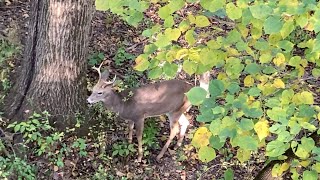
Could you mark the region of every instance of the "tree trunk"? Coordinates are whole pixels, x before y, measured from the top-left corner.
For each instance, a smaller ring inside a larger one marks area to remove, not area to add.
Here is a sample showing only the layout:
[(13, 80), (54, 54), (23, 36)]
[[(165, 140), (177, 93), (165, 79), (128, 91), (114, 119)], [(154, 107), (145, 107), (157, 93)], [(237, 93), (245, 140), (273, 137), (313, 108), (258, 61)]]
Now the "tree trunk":
[(86, 104), (86, 61), (91, 21), (93, 10), (93, 2), (90, 0), (32, 0), (31, 3), (29, 30), (28, 37), (25, 48), (24, 57), (20, 68), (17, 72), (18, 76), (12, 90), (7, 97), (6, 101), (5, 112), (9, 119), (22, 120), (26, 118), (30, 113), (35, 111), (40, 112), (46, 110), (52, 115), (51, 123), (53, 121), (60, 130), (71, 124), (77, 112), (84, 112)]
[[(286, 157), (287, 155), (287, 159), (282, 161), (278, 160), (273, 160), (268, 163), (257, 175), (254, 180), (271, 180), (280, 179), (278, 178), (272, 177), (272, 169), (275, 164), (279, 163), (283, 163), (285, 162), (289, 164), (291, 163), (293, 159), (299, 159), (294, 153), (290, 147), (284, 154)], [(316, 133), (318, 132), (313, 132), (310, 136), (307, 136), (312, 138), (316, 144), (317, 147), (320, 146), (320, 136)], [(284, 176), (288, 171), (283, 174)]]

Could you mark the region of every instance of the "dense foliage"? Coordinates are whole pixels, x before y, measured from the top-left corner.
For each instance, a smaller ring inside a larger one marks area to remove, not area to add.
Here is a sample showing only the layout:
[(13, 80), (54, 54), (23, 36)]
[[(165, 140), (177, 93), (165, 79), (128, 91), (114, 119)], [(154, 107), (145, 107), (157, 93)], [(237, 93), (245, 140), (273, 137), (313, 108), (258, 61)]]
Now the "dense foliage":
[[(273, 169), (272, 176), (280, 176), (283, 172), (290, 170), (292, 179), (317, 179), (320, 168), (320, 149), (309, 135), (318, 130), (320, 117), (320, 107), (315, 102), (319, 89), (315, 86), (317, 79), (320, 75), (320, 62), (319, 58), (320, 48), (320, 5), (316, 0), (288, 1), (262, 1), (240, 0), (235, 1), (215, 0), (154, 0), (150, 1), (142, 0), (120, 0), (116, 1), (106, 0), (96, 0), (96, 10), (108, 10), (120, 16), (130, 24), (136, 27), (146, 17), (143, 13), (150, 7), (156, 8), (158, 21), (154, 21), (154, 25), (143, 31), (142, 35), (148, 38), (148, 43), (144, 48), (143, 54), (137, 56), (135, 69), (139, 71), (147, 71), (150, 79), (165, 78), (174, 78), (180, 68), (190, 75), (203, 73), (214, 68), (217, 75), (209, 84), (210, 97), (206, 98), (206, 91), (199, 87), (195, 87), (187, 94), (192, 103), (199, 106), (201, 112), (196, 121), (207, 123), (205, 127), (200, 127), (195, 133), (192, 143), (198, 150), (199, 159), (208, 162), (215, 158), (215, 152), (223, 148), (225, 143), (230, 143), (232, 147), (237, 149), (237, 157), (240, 162), (246, 162), (250, 157), (251, 152), (265, 149), (265, 155), (271, 159), (286, 159), (285, 152), (291, 148), (297, 158), (290, 163), (277, 164)], [(216, 25), (222, 22), (231, 28), (223, 30)]]

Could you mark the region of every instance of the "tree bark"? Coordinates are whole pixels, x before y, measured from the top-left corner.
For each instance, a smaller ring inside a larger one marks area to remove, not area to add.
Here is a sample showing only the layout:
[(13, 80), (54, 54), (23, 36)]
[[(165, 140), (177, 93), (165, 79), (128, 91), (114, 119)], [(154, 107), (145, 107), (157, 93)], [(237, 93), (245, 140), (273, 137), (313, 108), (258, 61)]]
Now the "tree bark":
[[(285, 162), (290, 164), (291, 163), (293, 159), (299, 159), (294, 153), (290, 147), (284, 154), (286, 157), (287, 155), (287, 159), (282, 161), (278, 160), (273, 160), (268, 163), (262, 170), (260, 170), (256, 177), (255, 176), (254, 180), (271, 180), (280, 179), (278, 178), (272, 177), (272, 169), (275, 164), (279, 163), (283, 163)], [(320, 146), (320, 136), (316, 133), (318, 132), (313, 132), (312, 134), (307, 137), (311, 137), (314, 141), (317, 147)], [(283, 176), (287, 173), (288, 173), (288, 171), (284, 173)]]
[(53, 121), (60, 130), (74, 122), (76, 112), (84, 112), (86, 104), (86, 62), (90, 28), (93, 9), (93, 2), (89, 0), (32, 0), (31, 3), (29, 30), (28, 37), (25, 48), (24, 58), (18, 71), (18, 77), (11, 91), (7, 97), (5, 105), (5, 114), (9, 119), (22, 120), (26, 118), (30, 113), (35, 111), (40, 112), (46, 110), (52, 115), (51, 123)]

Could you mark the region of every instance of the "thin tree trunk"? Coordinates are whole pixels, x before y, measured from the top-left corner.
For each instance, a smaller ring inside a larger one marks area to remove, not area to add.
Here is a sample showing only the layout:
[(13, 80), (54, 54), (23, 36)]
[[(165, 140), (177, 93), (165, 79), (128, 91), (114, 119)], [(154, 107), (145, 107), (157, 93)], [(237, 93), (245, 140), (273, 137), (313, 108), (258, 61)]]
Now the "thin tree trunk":
[[(280, 179), (278, 178), (272, 177), (272, 169), (275, 164), (279, 163), (283, 163), (285, 162), (290, 164), (291, 163), (293, 159), (299, 159), (294, 153), (290, 147), (284, 154), (286, 157), (287, 155), (287, 159), (282, 161), (278, 160), (273, 160), (268, 163), (261, 171), (260, 170), (257, 176), (256, 176), (254, 180), (271, 180)], [(320, 146), (320, 136), (316, 133), (318, 132), (313, 132), (312, 134), (308, 136), (312, 138), (316, 144), (316, 146)], [(289, 173), (287, 172), (289, 171), (285, 172), (285, 173)], [(286, 174), (282, 174), (284, 175)]]
[(32, 0), (30, 21), (29, 28), (29, 36), (26, 44), (24, 58), (19, 71), (19, 76), (6, 100), (6, 114), (10, 119), (19, 120), (25, 119), (29, 112), (46, 110), (52, 115), (52, 119), (56, 124), (58, 128), (63, 128), (70, 124), (74, 118), (77, 112), (84, 112), (86, 103), (86, 60), (89, 41), (89, 36), (93, 7), (93, 2), (90, 0)]

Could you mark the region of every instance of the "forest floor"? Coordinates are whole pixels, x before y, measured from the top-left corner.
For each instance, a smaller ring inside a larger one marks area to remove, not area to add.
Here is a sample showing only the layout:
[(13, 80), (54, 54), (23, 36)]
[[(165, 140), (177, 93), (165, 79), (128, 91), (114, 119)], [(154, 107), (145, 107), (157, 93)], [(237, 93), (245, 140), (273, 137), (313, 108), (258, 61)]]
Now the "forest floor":
[[(51, 163), (37, 163), (39, 175), (38, 179), (92, 179), (93, 174), (96, 179), (103, 177), (109, 179), (179, 179), (222, 179), (225, 171), (229, 168), (233, 169), (235, 175), (234, 179), (252, 179), (257, 174), (264, 164), (265, 158), (259, 153), (253, 154), (251, 160), (245, 164), (240, 164), (236, 157), (235, 151), (231, 149), (230, 152), (225, 151), (217, 152), (217, 157), (211, 163), (203, 163), (198, 160), (194, 149), (190, 144), (193, 131), (200, 125), (194, 121), (188, 131), (188, 134), (183, 146), (176, 150), (170, 149), (158, 163), (155, 158), (164, 144), (169, 132), (169, 122), (161, 118), (155, 118), (148, 120), (146, 129), (147, 133), (145, 137), (151, 136), (151, 141), (147, 141), (146, 150), (149, 154), (145, 155), (142, 163), (135, 163), (136, 153), (130, 152), (126, 155), (112, 155), (116, 150), (118, 145), (119, 149), (126, 149), (127, 145), (126, 123), (116, 118), (112, 118), (103, 111), (99, 111), (93, 119), (105, 119), (103, 123), (105, 127), (106, 131), (105, 151), (101, 152), (94, 144), (97, 143), (95, 138), (86, 138), (86, 146), (87, 156), (81, 157), (76, 151), (75, 153), (63, 158), (65, 166), (57, 169)], [(88, 79), (91, 87), (98, 75), (89, 67), (98, 64), (102, 60), (106, 60), (110, 62), (112, 75), (116, 74), (121, 78), (123, 78), (125, 83), (133, 83), (127, 86), (135, 86), (135, 84), (144, 84), (148, 81), (145, 75), (134, 72), (132, 68), (134, 61), (134, 57), (143, 51), (145, 40), (140, 35), (144, 27), (133, 28), (128, 25), (115, 16), (105, 13), (95, 12), (92, 22), (92, 36), (90, 44), (88, 63), (88, 71), (89, 69)], [(0, 2), (0, 39), (4, 38), (23, 47), (27, 35), (27, 31), (29, 14), (29, 0)], [(197, 112), (196, 108), (189, 112), (189, 117), (194, 120)], [(17, 67), (22, 56), (18, 56), (15, 62)], [(36, 162), (41, 162), (40, 158), (32, 157)], [(48, 165), (52, 170), (48, 175)], [(185, 80), (192, 82), (192, 77)], [(72, 139), (72, 137), (68, 137), (65, 141)], [(135, 144), (134, 149), (138, 148)]]

